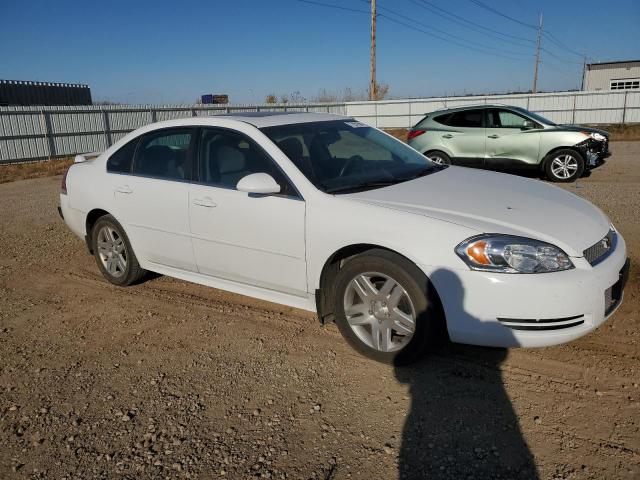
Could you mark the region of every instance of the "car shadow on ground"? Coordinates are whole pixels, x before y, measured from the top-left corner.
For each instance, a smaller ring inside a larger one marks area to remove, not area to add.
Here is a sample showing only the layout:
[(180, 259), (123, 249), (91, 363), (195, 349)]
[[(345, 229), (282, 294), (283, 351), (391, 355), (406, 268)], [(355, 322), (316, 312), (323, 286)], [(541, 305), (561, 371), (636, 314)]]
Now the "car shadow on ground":
[[(395, 366), (395, 374), (398, 381), (408, 385), (411, 398), (410, 410), (404, 425), (399, 455), (399, 476), (400, 480), (427, 479), (539, 479), (534, 459), (521, 432), (518, 419), (504, 386), (500, 368), (507, 355), (507, 349), (471, 347), (446, 342), (419, 363), (409, 366)], [(432, 280), (445, 280), (448, 287), (460, 290), (455, 297), (463, 305), (464, 291), (456, 274), (447, 270), (438, 270), (432, 276)]]

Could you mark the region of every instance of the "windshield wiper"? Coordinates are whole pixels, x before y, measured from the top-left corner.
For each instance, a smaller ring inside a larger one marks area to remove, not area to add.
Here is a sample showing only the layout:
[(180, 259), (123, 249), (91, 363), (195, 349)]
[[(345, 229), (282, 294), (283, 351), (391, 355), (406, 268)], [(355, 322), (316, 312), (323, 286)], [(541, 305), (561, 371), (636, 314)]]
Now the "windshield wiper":
[(326, 189), (325, 192), (328, 193), (342, 193), (362, 191), (368, 189), (381, 187), (393, 185), (400, 182), (404, 181), (404, 179), (395, 179), (391, 180), (380, 180), (370, 181), (354, 185), (340, 186)]

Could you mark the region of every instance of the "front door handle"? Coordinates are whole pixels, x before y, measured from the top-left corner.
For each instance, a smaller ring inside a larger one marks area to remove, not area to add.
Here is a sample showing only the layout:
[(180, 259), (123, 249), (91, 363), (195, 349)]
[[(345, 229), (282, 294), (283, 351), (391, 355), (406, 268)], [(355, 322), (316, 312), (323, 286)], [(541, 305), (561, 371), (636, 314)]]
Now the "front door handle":
[(442, 134), (442, 138), (449, 139), (453, 137), (453, 135), (449, 134), (444, 134), (443, 136)]
[(198, 199), (194, 199), (192, 203), (193, 203), (193, 205), (205, 207), (210, 208), (216, 207), (218, 205), (209, 197), (203, 197), (205, 198)]
[(495, 134), (491, 135), (489, 135), (488, 138), (495, 139), (499, 138), (499, 135)]
[(129, 194), (133, 193), (133, 190), (127, 185), (123, 185), (116, 188), (116, 192), (119, 193), (125, 194)]

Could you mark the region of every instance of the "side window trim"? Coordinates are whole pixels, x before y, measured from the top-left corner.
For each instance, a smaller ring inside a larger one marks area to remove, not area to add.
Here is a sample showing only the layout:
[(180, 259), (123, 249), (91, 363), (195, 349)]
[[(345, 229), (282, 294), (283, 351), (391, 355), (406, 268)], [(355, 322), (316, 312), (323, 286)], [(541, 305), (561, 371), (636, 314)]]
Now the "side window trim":
[[(147, 132), (137, 137), (137, 143), (133, 159), (131, 164), (130, 175), (142, 178), (148, 178), (165, 181), (185, 183), (192, 183), (194, 176), (193, 163), (194, 151), (194, 141), (196, 137), (197, 127), (189, 125), (187, 126), (174, 126), (157, 129)], [(160, 176), (140, 174), (135, 172), (135, 166), (143, 139), (148, 136), (161, 136), (161, 132), (172, 131), (170, 130), (187, 131), (191, 134), (190, 142), (185, 155), (185, 163), (187, 166), (187, 173), (184, 179), (169, 178)]]
[(271, 195), (286, 198), (294, 199), (304, 201), (303, 197), (298, 189), (281, 167), (265, 149), (249, 136), (242, 132), (230, 128), (215, 126), (199, 126), (197, 136), (197, 141), (194, 156), (194, 167), (192, 171), (192, 183), (210, 187), (237, 191), (236, 189), (222, 185), (201, 181), (200, 177), (201, 169), (201, 142), (204, 137), (204, 130), (213, 130), (235, 134), (240, 136), (251, 145), (257, 149), (264, 157), (266, 161), (271, 162), (280, 173), (284, 180), (295, 194), (283, 194), (283, 193)]

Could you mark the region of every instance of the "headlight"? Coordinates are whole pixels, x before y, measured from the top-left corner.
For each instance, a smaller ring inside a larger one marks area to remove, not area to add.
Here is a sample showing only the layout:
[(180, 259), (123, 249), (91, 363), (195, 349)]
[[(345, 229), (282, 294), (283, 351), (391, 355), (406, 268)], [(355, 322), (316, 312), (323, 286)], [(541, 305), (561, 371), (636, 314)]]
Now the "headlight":
[(567, 254), (556, 246), (537, 240), (515, 236), (495, 234), (486, 234), (467, 239), (456, 247), (455, 251), (462, 260), (473, 270), (490, 271), (505, 273), (542, 273), (566, 270), (574, 267)]
[(595, 132), (581, 132), (584, 134), (588, 136), (597, 141), (599, 141), (601, 142), (606, 140), (606, 137), (603, 135), (599, 133)]

